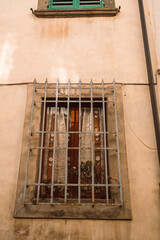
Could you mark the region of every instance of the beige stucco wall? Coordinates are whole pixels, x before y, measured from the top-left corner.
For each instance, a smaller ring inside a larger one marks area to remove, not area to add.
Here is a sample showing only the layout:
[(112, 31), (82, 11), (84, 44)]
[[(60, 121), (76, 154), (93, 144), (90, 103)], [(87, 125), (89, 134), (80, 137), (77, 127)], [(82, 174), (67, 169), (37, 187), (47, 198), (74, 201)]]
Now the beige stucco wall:
[[(91, 77), (95, 81), (100, 81), (103, 77), (106, 82), (111, 82), (114, 77), (117, 82), (147, 82), (145, 61), (138, 9), (138, 3), (134, 0), (117, 0), (117, 6), (122, 5), (121, 13), (114, 17), (108, 18), (54, 19), (39, 19), (32, 15), (28, 8), (36, 8), (37, 0), (20, 1), (16, 0), (9, 1), (1, 0), (0, 5), (1, 12), (0, 19), (0, 84), (31, 82), (36, 78), (38, 82), (44, 82), (47, 77), (50, 83), (58, 79), (67, 82), (69, 77), (74, 83), (80, 78), (84, 81), (90, 81)], [(44, 220), (14, 219), (13, 214), (20, 158), (27, 90), (27, 85), (17, 86), (0, 86), (0, 130), (1, 134), (0, 145), (0, 240), (21, 239), (31, 240), (35, 239), (70, 240), (158, 240), (160, 235), (159, 180), (159, 168), (151, 107), (148, 86), (123, 86), (124, 116), (128, 166), (133, 217), (132, 221), (66, 220)]]
[(0, 55), (1, 63), (0, 67), (1, 77), (1, 82), (11, 83), (12, 82), (32, 82), (35, 78), (39, 81), (44, 82), (47, 77), (49, 81), (54, 81), (58, 78), (62, 81), (67, 81), (69, 77), (73, 81), (78, 81), (80, 77), (84, 81), (90, 81), (91, 78), (98, 81), (103, 78), (107, 81), (112, 81), (114, 77), (118, 82), (141, 82), (146, 81), (144, 58), (143, 51), (143, 45), (141, 38), (140, 20), (137, 16), (138, 10), (138, 5), (133, 0), (127, 1), (117, 1), (117, 6), (122, 5), (122, 12), (115, 17), (107, 18), (89, 18), (55, 19), (39, 19), (31, 14), (30, 7), (36, 8), (37, 0), (33, 1), (29, 0), (27, 2), (15, 0), (8, 2), (2, 0), (0, 4), (1, 10), (1, 25), (0, 48)]

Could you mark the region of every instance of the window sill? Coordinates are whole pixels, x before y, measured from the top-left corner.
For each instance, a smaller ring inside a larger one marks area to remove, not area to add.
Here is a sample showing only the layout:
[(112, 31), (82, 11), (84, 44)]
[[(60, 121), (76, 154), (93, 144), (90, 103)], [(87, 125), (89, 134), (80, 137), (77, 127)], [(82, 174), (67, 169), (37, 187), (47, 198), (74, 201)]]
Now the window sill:
[(63, 205), (59, 206), (53, 205), (55, 206), (39, 205), (20, 205), (16, 210), (14, 214), (15, 219), (16, 218), (46, 218), (50, 219), (54, 218), (69, 219), (99, 219), (103, 220), (107, 219), (118, 220), (130, 220), (132, 219), (130, 207), (128, 206), (109, 206), (105, 207), (101, 206), (96, 206), (92, 207), (88, 206), (79, 206), (79, 207), (72, 205), (73, 206)]
[(36, 17), (43, 18), (63, 18), (68, 17), (66, 18), (79, 17), (98, 17), (111, 16), (116, 16), (116, 15), (119, 11), (119, 9), (117, 8), (112, 9), (108, 9), (102, 8), (104, 9), (68, 9), (70, 10), (65, 9), (49, 10), (50, 9), (40, 10), (34, 10), (33, 13)]

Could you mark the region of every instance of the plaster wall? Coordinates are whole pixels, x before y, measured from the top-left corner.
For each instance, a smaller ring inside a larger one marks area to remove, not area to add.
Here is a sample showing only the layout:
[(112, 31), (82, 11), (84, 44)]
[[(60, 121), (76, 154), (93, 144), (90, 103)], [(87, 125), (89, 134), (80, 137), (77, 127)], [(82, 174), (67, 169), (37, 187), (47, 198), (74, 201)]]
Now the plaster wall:
[(37, 0), (20, 1), (16, 0), (9, 1), (1, 0), (0, 5), (1, 12), (0, 19), (0, 80), (1, 84), (16, 83), (22, 83), (24, 85), (0, 86), (0, 130), (1, 134), (0, 145), (0, 240), (33, 240), (37, 239), (58, 240), (139, 240), (158, 240), (160, 235), (159, 225), (160, 221), (159, 190), (159, 169), (149, 91), (148, 86), (123, 86), (123, 97), (126, 143), (132, 210), (133, 217), (132, 221), (84, 220), (54, 220), (40, 219), (36, 220), (24, 219), (13, 219), (13, 213), (15, 200), (21, 149), (26, 102), (27, 90), (26, 82), (31, 82), (36, 78), (38, 82), (44, 82), (47, 77), (50, 82), (54, 82), (58, 77), (60, 81), (68, 81), (68, 77), (75, 83), (80, 77), (82, 81), (90, 81), (91, 77), (95, 81), (99, 81), (103, 78), (107, 82), (111, 82), (114, 77), (117, 82), (146, 83), (147, 79), (145, 61), (138, 9), (138, 3), (134, 0), (116, 0), (117, 6), (121, 4), (122, 10), (116, 17), (106, 18), (52, 19), (39, 19), (33, 16), (29, 10), (30, 7), (36, 8)]
[(0, 239), (6, 240), (13, 239), (34, 239), (75, 240), (79, 239), (88, 240), (98, 240), (137, 239), (158, 240), (160, 232), (159, 227), (159, 219), (160, 221), (159, 210), (158, 181), (158, 164), (152, 117), (151, 111), (151, 107), (148, 101), (149, 93), (147, 86), (127, 86), (123, 87), (124, 113), (126, 132), (127, 154), (130, 187), (133, 219), (129, 221), (85, 220), (53, 220), (41, 219), (37, 220), (23, 219), (13, 219), (14, 204), (16, 195), (16, 191), (20, 158), (25, 109), (27, 88), (26, 86), (16, 86), (8, 87), (4, 86), (0, 87), (1, 119), (1, 140), (0, 144), (1, 148), (0, 187), (1, 188), (0, 209)]
[(54, 81), (58, 78), (62, 81), (68, 81), (69, 77), (73, 81), (77, 81), (81, 78), (82, 81), (90, 81), (91, 78), (97, 81), (103, 79), (110, 82), (114, 79), (119, 82), (146, 82), (146, 75), (140, 24), (140, 20), (138, 14), (138, 6), (137, 2), (133, 0), (127, 1), (121, 0), (117, 0), (117, 6), (121, 4), (122, 11), (115, 17), (56, 19), (38, 19), (29, 10), (31, 6), (34, 10), (37, 4), (37, 0), (20, 1), (16, 0), (9, 2), (1, 0), (0, 4), (1, 12), (0, 20), (1, 24), (0, 49), (0, 83), (26, 82), (32, 82), (35, 78), (40, 82), (44, 82), (47, 77), (49, 81)]

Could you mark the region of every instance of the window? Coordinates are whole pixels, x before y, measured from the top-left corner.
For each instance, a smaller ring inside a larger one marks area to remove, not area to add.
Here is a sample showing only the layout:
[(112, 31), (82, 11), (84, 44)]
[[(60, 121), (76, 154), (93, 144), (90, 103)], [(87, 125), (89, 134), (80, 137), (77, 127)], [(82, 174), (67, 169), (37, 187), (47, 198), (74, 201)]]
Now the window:
[(102, 0), (50, 0), (49, 3), (49, 9), (74, 9), (91, 8), (103, 8), (104, 4), (104, 1)]
[[(97, 83), (84, 84), (80, 82), (76, 84), (68, 82), (68, 84), (60, 84), (57, 80), (57, 84), (40, 84), (34, 83), (33, 98), (28, 97), (22, 152), (20, 171), (17, 193), (17, 200), (15, 210), (15, 217), (52, 218), (88, 218), (111, 219), (131, 219), (126, 160), (125, 151), (125, 145), (123, 129), (123, 113), (116, 109), (122, 110), (121, 106), (117, 107), (115, 81), (113, 84)], [(27, 135), (26, 131), (27, 127), (30, 129)]]
[[(91, 113), (91, 103), (90, 99), (80, 99), (82, 103), (79, 103), (79, 99), (75, 98), (69, 99), (69, 107), (68, 104), (68, 99), (58, 98), (57, 108), (55, 105), (57, 100), (53, 99), (47, 99), (44, 127), (45, 131), (44, 136), (44, 152), (42, 156), (42, 182), (48, 184), (41, 189), (41, 196), (50, 200), (52, 194), (54, 198), (54, 202), (62, 201), (68, 202), (66, 201), (73, 202), (91, 202), (92, 191), (92, 180), (98, 186), (93, 188), (96, 192), (93, 195), (96, 201), (101, 202), (101, 199), (106, 199), (105, 186), (105, 170), (104, 147), (103, 140), (104, 142), (103, 131), (104, 133), (103, 124), (103, 108), (101, 99), (93, 99), (93, 113)], [(51, 190), (52, 174), (54, 174), (53, 179), (54, 184), (53, 191)], [(91, 146), (92, 141), (95, 146), (93, 150)], [(91, 121), (93, 116), (93, 128), (92, 130)], [(94, 159), (94, 169), (92, 169), (92, 162)], [(68, 189), (64, 187), (66, 182)], [(68, 156), (66, 160), (64, 156)], [(90, 131), (93, 130), (93, 135)], [(92, 159), (92, 153), (94, 156)], [(54, 169), (52, 168), (54, 163)], [(92, 179), (92, 173), (94, 175)]]
[(115, 7), (115, 1), (113, 0), (63, 0), (38, 0), (38, 6), (37, 10), (34, 10), (33, 13), (38, 17), (81, 17), (86, 16), (90, 17), (97, 16), (114, 16), (118, 13), (119, 9)]

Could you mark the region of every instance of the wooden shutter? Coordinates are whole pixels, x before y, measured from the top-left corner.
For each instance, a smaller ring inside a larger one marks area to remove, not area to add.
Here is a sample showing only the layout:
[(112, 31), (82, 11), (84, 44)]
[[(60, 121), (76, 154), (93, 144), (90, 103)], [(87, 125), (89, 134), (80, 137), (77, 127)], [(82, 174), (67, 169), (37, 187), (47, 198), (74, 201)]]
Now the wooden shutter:
[(103, 5), (103, 0), (79, 0), (79, 8), (99, 8), (103, 7), (104, 3)]
[(103, 0), (50, 0), (49, 3), (49, 9), (72, 9), (89, 8), (103, 8), (104, 4)]
[(49, 7), (51, 9), (64, 9), (73, 8), (74, 4), (74, 0), (50, 0)]

